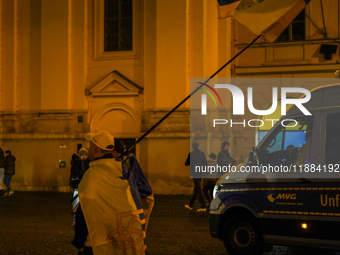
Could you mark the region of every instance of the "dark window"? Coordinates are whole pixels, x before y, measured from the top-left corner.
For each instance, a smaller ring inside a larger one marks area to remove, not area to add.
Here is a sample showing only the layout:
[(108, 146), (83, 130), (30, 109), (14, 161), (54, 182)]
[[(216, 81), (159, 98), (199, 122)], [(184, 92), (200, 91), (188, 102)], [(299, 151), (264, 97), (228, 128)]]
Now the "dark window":
[(340, 127), (340, 114), (329, 114), (327, 117), (326, 139), (326, 164), (339, 164), (340, 162), (340, 131), (339, 133)]
[(280, 42), (297, 41), (301, 41), (305, 40), (305, 10), (302, 11), (302, 12), (297, 15), (297, 16), (292, 22), (281, 34), (276, 40), (276, 42)]
[(127, 51), (132, 50), (132, 13), (133, 15), (132, 6), (132, 0), (105, 0), (105, 5), (104, 10), (105, 14), (104, 33), (104, 51)]
[[(126, 149), (128, 149), (133, 145), (135, 144), (135, 139), (131, 138), (120, 138), (120, 141), (121, 139), (124, 143), (126, 147)], [(136, 147), (135, 147), (129, 152), (131, 152), (136, 155)]]
[(78, 117), (78, 123), (83, 123), (83, 117), (84, 116), (80, 115)]
[(83, 147), (82, 144), (77, 144), (77, 154), (82, 147)]
[(261, 147), (258, 152), (259, 153), (260, 163), (272, 165), (271, 166), (297, 164), (295, 165), (308, 164), (309, 162), (309, 157), (311, 141), (312, 128), (313, 122), (311, 118), (303, 118), (303, 119), (288, 123), (286, 120), (285, 127), (277, 126), (275, 131), (268, 137)]

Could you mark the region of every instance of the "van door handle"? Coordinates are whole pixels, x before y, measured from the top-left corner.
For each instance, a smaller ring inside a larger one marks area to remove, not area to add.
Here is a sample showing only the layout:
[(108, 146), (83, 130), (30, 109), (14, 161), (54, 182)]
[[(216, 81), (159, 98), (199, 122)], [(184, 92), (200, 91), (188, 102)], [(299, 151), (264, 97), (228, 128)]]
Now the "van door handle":
[(312, 182), (308, 179), (304, 178), (301, 178), (296, 181), (299, 183), (310, 183)]

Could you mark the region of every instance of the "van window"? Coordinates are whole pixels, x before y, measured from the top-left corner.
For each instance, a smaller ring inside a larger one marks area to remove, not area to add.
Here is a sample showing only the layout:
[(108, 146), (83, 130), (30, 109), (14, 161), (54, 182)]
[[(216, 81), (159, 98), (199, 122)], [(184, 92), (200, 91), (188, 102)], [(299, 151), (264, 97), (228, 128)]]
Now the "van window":
[(325, 157), (326, 165), (331, 164), (340, 164), (340, 114), (330, 114), (328, 115), (327, 116), (326, 137), (326, 148), (325, 153), (326, 153)]
[(309, 156), (310, 152), (312, 128), (313, 122), (312, 118), (304, 118), (299, 120), (289, 122), (287, 121), (284, 122), (284, 126), (280, 125), (277, 125), (274, 131), (264, 142), (258, 150), (259, 159), (261, 164), (277, 166), (275, 165), (288, 165), (293, 164), (300, 165), (309, 163)]

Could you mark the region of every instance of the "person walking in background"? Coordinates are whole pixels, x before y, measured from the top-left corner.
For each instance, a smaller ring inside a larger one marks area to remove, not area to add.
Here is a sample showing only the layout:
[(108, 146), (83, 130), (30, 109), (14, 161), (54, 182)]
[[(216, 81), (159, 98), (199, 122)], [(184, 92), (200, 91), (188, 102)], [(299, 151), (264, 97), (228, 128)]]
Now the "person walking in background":
[(4, 194), (5, 192), (5, 191), (2, 187), (1, 185), (4, 175), (6, 159), (5, 160), (4, 152), (1, 147), (0, 150), (0, 196)]
[[(73, 153), (71, 163), (70, 180), (70, 186), (73, 191), (72, 208), (72, 209), (75, 214), (75, 211), (76, 207), (79, 202), (78, 193), (78, 186), (85, 172), (89, 167), (88, 150), (85, 148), (80, 148), (78, 154), (80, 155), (74, 154)], [(74, 213), (72, 225), (76, 224), (75, 223), (75, 215)]]
[(4, 179), (4, 183), (7, 188), (7, 190), (5, 194), (5, 196), (9, 196), (13, 195), (14, 191), (11, 188), (11, 180), (13, 176), (15, 173), (15, 163), (16, 159), (15, 156), (12, 155), (10, 150), (6, 150), (5, 153), (5, 168), (4, 175), (5, 173)]
[[(114, 140), (115, 144), (115, 149), (114, 147), (113, 155), (122, 161), (126, 163), (128, 167), (128, 171), (130, 171), (133, 175), (134, 180), (141, 198), (142, 205), (144, 210), (145, 222), (145, 231), (146, 231), (149, 220), (154, 204), (154, 197), (152, 189), (141, 168), (134, 154), (130, 152), (124, 152), (127, 149), (123, 141), (115, 138)], [(125, 154), (122, 158), (123, 152)], [(125, 160), (127, 156), (129, 159)]]
[[(199, 143), (195, 141), (192, 145), (193, 151), (191, 151), (188, 155), (185, 165), (190, 167), (191, 172), (195, 172), (195, 167), (198, 166), (202, 167), (207, 166), (207, 162), (206, 160), (205, 153), (199, 150)], [(192, 178), (194, 183), (194, 187), (193, 194), (190, 200), (189, 205), (185, 205), (185, 208), (192, 210), (196, 199), (198, 195), (198, 197), (201, 204), (201, 208), (196, 211), (206, 211), (206, 206), (204, 198), (202, 193), (201, 186), (201, 178)]]
[[(217, 178), (216, 177), (216, 173), (210, 174), (211, 173), (206, 173), (209, 175), (205, 178), (203, 179), (202, 184), (203, 188), (203, 192), (210, 204), (212, 200), (213, 198), (213, 190), (217, 180), (219, 179)], [(216, 167), (216, 154), (212, 153), (209, 155), (209, 159), (207, 162), (207, 167), (212, 166)]]
[(229, 152), (230, 147), (230, 143), (226, 141), (224, 141), (221, 146), (221, 150), (218, 155), (217, 158), (217, 165), (222, 166), (226, 166), (230, 165), (232, 166), (234, 165), (236, 161), (240, 160), (240, 158), (238, 157), (234, 159), (235, 158), (232, 158)]

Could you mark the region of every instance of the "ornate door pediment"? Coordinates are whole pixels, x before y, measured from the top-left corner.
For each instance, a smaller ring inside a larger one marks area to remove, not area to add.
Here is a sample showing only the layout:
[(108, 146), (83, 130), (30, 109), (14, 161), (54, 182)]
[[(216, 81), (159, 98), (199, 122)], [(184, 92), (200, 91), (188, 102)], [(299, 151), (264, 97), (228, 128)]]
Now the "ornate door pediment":
[(113, 97), (120, 96), (118, 97), (127, 96), (137, 96), (143, 92), (143, 88), (138, 85), (117, 71), (115, 70), (108, 75), (98, 83), (91, 88), (86, 90), (86, 95), (91, 95), (94, 97)]

